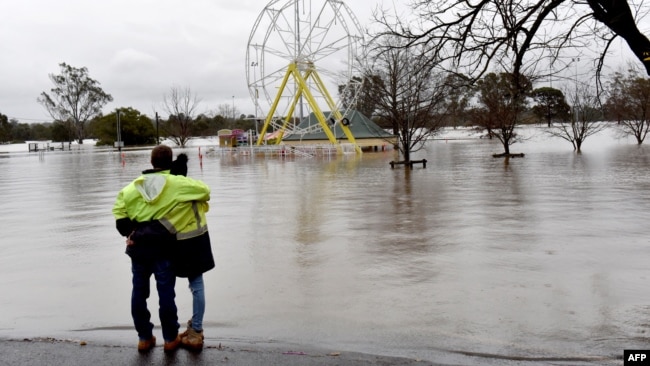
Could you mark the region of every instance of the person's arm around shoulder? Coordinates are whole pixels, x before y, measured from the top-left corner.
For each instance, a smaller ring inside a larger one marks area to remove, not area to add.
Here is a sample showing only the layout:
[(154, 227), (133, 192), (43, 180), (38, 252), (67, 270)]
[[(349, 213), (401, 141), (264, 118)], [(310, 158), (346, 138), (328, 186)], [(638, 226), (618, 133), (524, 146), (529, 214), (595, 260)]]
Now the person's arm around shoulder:
[(179, 191), (182, 196), (182, 201), (202, 201), (202, 202), (210, 200), (210, 188), (203, 182), (199, 180), (187, 177), (180, 176), (183, 180), (181, 187)]

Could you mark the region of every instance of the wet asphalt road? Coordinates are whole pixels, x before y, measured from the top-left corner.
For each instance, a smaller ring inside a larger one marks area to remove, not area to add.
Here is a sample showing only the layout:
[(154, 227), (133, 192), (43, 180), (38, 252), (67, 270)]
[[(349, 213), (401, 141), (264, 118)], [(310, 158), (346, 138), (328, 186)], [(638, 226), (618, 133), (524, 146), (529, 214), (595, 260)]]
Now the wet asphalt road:
[(272, 346), (249, 344), (242, 344), (235, 346), (209, 346), (198, 354), (181, 349), (170, 355), (163, 352), (162, 345), (158, 345), (150, 352), (141, 354), (133, 347), (48, 339), (24, 339), (20, 340), (0, 339), (0, 365), (6, 366), (55, 365), (78, 366), (129, 365), (230, 365), (237, 366), (268, 365), (284, 365), (288, 366), (299, 365), (325, 365), (356, 366), (375, 365), (420, 366), (439, 365), (426, 361), (347, 352), (340, 352), (314, 348), (291, 351), (285, 346)]

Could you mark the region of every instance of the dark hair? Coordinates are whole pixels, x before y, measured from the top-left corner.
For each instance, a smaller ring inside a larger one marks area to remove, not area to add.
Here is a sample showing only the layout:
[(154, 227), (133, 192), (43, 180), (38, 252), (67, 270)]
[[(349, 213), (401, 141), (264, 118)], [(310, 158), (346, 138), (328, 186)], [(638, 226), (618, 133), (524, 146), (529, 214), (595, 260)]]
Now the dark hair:
[(151, 153), (151, 163), (154, 169), (158, 169), (167, 170), (171, 168), (172, 161), (173, 155), (172, 149), (168, 146), (164, 145), (159, 145), (154, 147)]
[(175, 175), (180, 175), (187, 176), (187, 169), (188, 171), (187, 164), (188, 158), (186, 154), (182, 153), (177, 156), (176, 160), (172, 162), (170, 172), (170, 174)]

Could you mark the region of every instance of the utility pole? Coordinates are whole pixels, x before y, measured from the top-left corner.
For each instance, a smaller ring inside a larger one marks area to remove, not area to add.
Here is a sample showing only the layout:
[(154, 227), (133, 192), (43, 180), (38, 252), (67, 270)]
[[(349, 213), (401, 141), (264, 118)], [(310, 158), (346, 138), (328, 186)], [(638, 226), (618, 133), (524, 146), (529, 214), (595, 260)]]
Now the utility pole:
[(159, 135), (159, 117), (157, 112), (155, 112), (156, 131), (156, 145), (158, 145), (160, 144)]
[(574, 112), (574, 122), (578, 122), (578, 81), (577, 77), (578, 73), (578, 63), (580, 60), (580, 58), (573, 58), (572, 60), (575, 64), (575, 91)]
[(118, 152), (119, 150), (121, 153), (121, 149), (123, 145), (121, 138), (121, 128), (120, 117), (120, 113), (119, 108), (117, 111), (116, 109), (117, 128), (117, 140), (115, 144), (118, 148)]

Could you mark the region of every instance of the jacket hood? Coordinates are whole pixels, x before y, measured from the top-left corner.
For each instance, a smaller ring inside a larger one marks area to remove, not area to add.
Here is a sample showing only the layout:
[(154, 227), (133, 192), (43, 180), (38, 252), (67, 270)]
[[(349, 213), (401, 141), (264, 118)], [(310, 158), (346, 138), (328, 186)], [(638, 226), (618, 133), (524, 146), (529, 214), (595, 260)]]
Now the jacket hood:
[(166, 174), (145, 174), (138, 178), (134, 181), (134, 185), (141, 195), (146, 202), (150, 203), (155, 201), (163, 190), (165, 186), (166, 182)]

